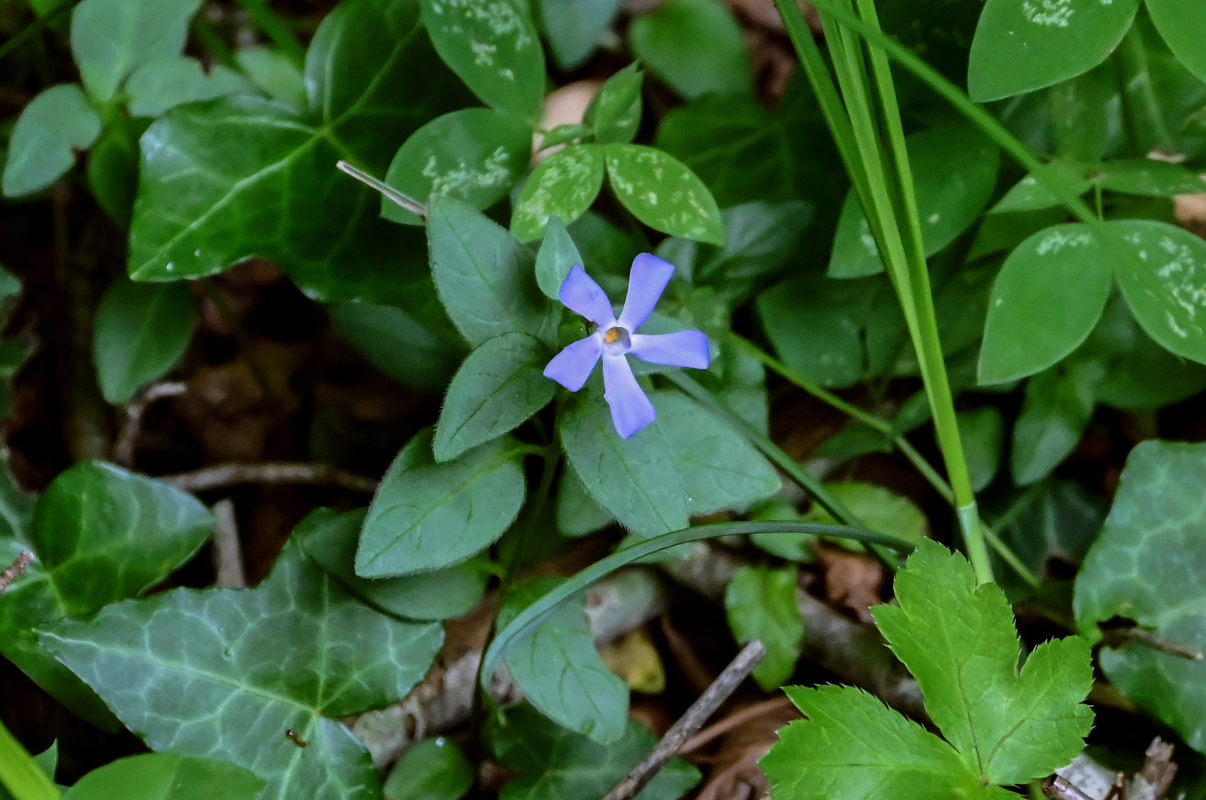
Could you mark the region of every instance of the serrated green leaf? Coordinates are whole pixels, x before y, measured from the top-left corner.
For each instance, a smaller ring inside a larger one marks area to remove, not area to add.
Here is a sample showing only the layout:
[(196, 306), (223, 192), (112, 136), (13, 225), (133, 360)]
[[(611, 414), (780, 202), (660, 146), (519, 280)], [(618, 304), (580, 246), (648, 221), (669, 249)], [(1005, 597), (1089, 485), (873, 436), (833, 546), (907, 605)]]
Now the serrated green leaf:
[(383, 478), (368, 509), (355, 562), (355, 572), (366, 579), (408, 575), (454, 565), (481, 551), (499, 538), (515, 518), (524, 499), (525, 482), (517, 457), (510, 453), (505, 440), (494, 440), (469, 451), (453, 461), (433, 463), (431, 452), (431, 432), (429, 428), (416, 436), (399, 454)]
[(427, 230), (430, 248), (432, 273), (438, 294), (455, 326), (473, 347), (493, 337), (517, 331), (528, 333), (543, 341), (551, 342), (560, 309), (540, 294), (535, 282), (531, 253), (506, 231), (471, 207), (455, 199), (441, 196), (430, 207)]
[(203, 800), (220, 796), (225, 800), (258, 800), (267, 783), (247, 769), (217, 759), (188, 757), (175, 753), (151, 753), (119, 759), (94, 770), (85, 775), (63, 795), (64, 800), (109, 800), (118, 796), (132, 800)]
[(526, 242), (541, 236), (550, 217), (557, 216), (565, 223), (571, 223), (582, 215), (592, 204), (602, 185), (604, 166), (603, 152), (599, 147), (591, 144), (569, 145), (548, 158), (535, 169), (521, 190), (512, 215), (511, 228), (517, 238)]
[(201, 0), (158, 0), (152, 3), (129, 2), (125, 0), (84, 0), (73, 10), (70, 36), (72, 53), (85, 87), (93, 98), (102, 102), (111, 99), (124, 79), (140, 65), (158, 58), (176, 56), (181, 52), (186, 41), (189, 21), (201, 4)]
[(55, 656), (95, 689), (129, 728), (139, 733), (153, 749), (219, 758), (246, 767), (270, 782), (263, 799), (323, 800), (333, 795), (350, 800), (369, 800), (379, 795), (379, 778), (366, 749), (337, 718), (389, 704), (404, 696), (429, 668), (442, 642), (440, 625), (401, 622), (365, 606), (342, 589), (292, 543), (287, 546), (268, 579), (255, 589), (174, 590), (145, 599), (108, 605), (87, 622), (63, 621), (42, 628), (40, 640)]
[(633, 63), (610, 76), (599, 89), (585, 112), (584, 122), (594, 130), (595, 140), (600, 143), (618, 142), (623, 143), (630, 142), (637, 132), (642, 114), (642, 97), (643, 73), (637, 63)]
[[(488, 109), (472, 108), (456, 111), (437, 117), (420, 128), (406, 140), (393, 158), (385, 179), (387, 184), (421, 203), (425, 203), (434, 195), (455, 197), (478, 209), (488, 208), (504, 196), (527, 169), (531, 148), (532, 130), (530, 124), (512, 115)], [(424, 220), (384, 196), (381, 201), (382, 216), (392, 221), (420, 225)]]
[(535, 27), (529, 17), (528, 4), (519, 0), (476, 0), (472, 3), (453, 0), (420, 0), (424, 24), (440, 57), (486, 105), (532, 120), (538, 115), (544, 94), (545, 74), (543, 53)]
[(629, 42), (635, 56), (671, 88), (688, 99), (708, 93), (749, 93), (754, 85), (748, 49), (740, 27), (730, 10), (720, 0), (668, 0), (634, 19), (628, 30)]
[(469, 449), (512, 430), (548, 404), (554, 396), (555, 384), (543, 375), (543, 368), (552, 355), (540, 341), (525, 333), (509, 333), (487, 340), (472, 352), (453, 378), (447, 393), (433, 441), (433, 450), (437, 461), (446, 461), (457, 457)]
[(573, 240), (559, 217), (554, 216), (549, 219), (537, 257), (535, 267), (537, 284), (546, 297), (559, 302), (560, 287), (574, 265), (582, 266), (584, 262)]
[[(1101, 534), (1089, 550), (1076, 579), (1073, 607), (1081, 633), (1098, 639), (1097, 625), (1116, 616), (1134, 620), (1141, 628), (1172, 642), (1206, 651), (1206, 603), (1201, 576), (1206, 568), (1206, 539), (1201, 535), (1206, 522), (1206, 495), (1200, 490), (1206, 480), (1206, 445), (1148, 441), (1138, 444), (1128, 456), (1118, 490)], [(1206, 697), (1198, 689), (1206, 679), (1206, 662), (1177, 657), (1133, 642), (1114, 649), (1101, 649), (1100, 664), (1114, 687), (1173, 727), (1193, 749), (1206, 753)]]
[(368, 604), (396, 616), (416, 620), (440, 620), (460, 616), (473, 608), (484, 595), (488, 574), (481, 561), (471, 560), (440, 570), (402, 577), (367, 580), (356, 575), (354, 568), (355, 554), (366, 513), (364, 509), (342, 513), (327, 509), (318, 509), (306, 516), (297, 526), (295, 535), (305, 553), (347, 590)]
[(604, 146), (610, 185), (623, 205), (639, 220), (649, 226), (665, 233), (711, 244), (723, 245), (725, 240), (724, 230), (716, 202), (702, 181), (684, 164), (663, 151), (642, 145), (613, 143)]
[(983, 384), (1001, 383), (1035, 373), (1056, 363), (1084, 341), (1101, 315), (1112, 284), (1109, 248), (1101, 239), (1100, 229), (1079, 222), (1047, 228), (1029, 237), (1010, 254), (997, 277), (991, 293), (979, 364), (979, 381)]
[(94, 320), (93, 357), (102, 394), (109, 403), (120, 404), (129, 400), (145, 385), (160, 378), (173, 368), (187, 349), (197, 320), (196, 307), (187, 284), (136, 284), (121, 276), (102, 296)]
[(971, 47), (968, 70), (968, 90), (972, 99), (981, 102), (1007, 97), (1047, 86), (1083, 73), (1101, 63), (1119, 43), (1130, 27), (1138, 6), (1138, 0), (1117, 0), (1108, 4), (1095, 0), (1056, 0), (1052, 2), (1019, 2), (1015, 0), (987, 0), (980, 18)]
[(620, 9), (623, 0), (540, 0), (537, 4), (541, 24), (556, 62), (563, 69), (572, 69), (582, 64), (596, 49), (604, 32)]
[(1146, 0), (1146, 6), (1152, 21), (1169, 48), (1181, 63), (1200, 80), (1206, 81), (1206, 57), (1201, 46), (1201, 33), (1206, 30), (1206, 7), (1194, 0)]
[(76, 84), (61, 84), (42, 91), (23, 110), (12, 131), (1, 183), (4, 195), (11, 197), (27, 195), (49, 187), (74, 165), (77, 152), (89, 148), (101, 133), (101, 119)]
[(236, 92), (250, 90), (249, 86), (240, 75), (220, 65), (216, 65), (206, 71), (195, 58), (175, 55), (148, 61), (132, 72), (126, 83), (125, 91), (129, 96), (128, 110), (134, 117), (158, 117), (175, 106), (212, 99)]
[(902, 800), (946, 800), (963, 797), (967, 800), (1007, 800), (1015, 796), (997, 787), (985, 787), (946, 743), (864, 691), (850, 687), (822, 686), (814, 688), (788, 687), (784, 691), (808, 719), (790, 723), (779, 732), (779, 740), (759, 763), (771, 782), (773, 795), (778, 800), (867, 800), (890, 797)]
[(930, 716), (972, 774), (991, 784), (1019, 784), (1047, 775), (1079, 754), (1093, 721), (1092, 711), (1082, 703), (1092, 685), (1089, 642), (1077, 636), (1046, 642), (1035, 649), (1018, 671), (1019, 643), (1010, 606), (999, 586), (989, 583), (978, 586), (968, 561), (928, 539), (922, 541), (894, 581), (898, 606), (879, 605), (871, 612), (893, 651), (917, 678)]
[(1047, 477), (1079, 442), (1095, 408), (1095, 388), (1103, 373), (1101, 365), (1094, 362), (1071, 363), (1067, 368), (1047, 370), (1028, 379), (1022, 408), (1012, 430), (1011, 471), (1015, 484), (1026, 485)]
[[(530, 703), (558, 724), (602, 744), (614, 743), (624, 735), (628, 721), (628, 686), (621, 678), (611, 672), (604, 663), (589, 632), (586, 617), (585, 596), (564, 605), (532, 632), (506, 651), (504, 661), (511, 676)], [(505, 600), (499, 612), (496, 624), (501, 631), (525, 608), (561, 582), (560, 578), (551, 577), (536, 580), (517, 587)]]
[(384, 800), (459, 800), (474, 786), (477, 771), (455, 742), (443, 737), (423, 739), (409, 746), (393, 767), (384, 785), (382, 793)]
[(753, 671), (753, 677), (764, 690), (772, 691), (790, 678), (801, 653), (805, 634), (804, 621), (796, 600), (798, 576), (795, 566), (778, 569), (744, 566), (737, 570), (725, 591), (725, 609), (729, 625), (737, 642), (743, 644), (759, 639), (766, 649), (766, 655)]
[[(500, 800), (560, 800), (603, 796), (652, 749), (656, 740), (650, 731), (634, 720), (629, 720), (622, 739), (605, 746), (583, 736), (550, 724), (545, 717), (527, 703), (507, 709), (504, 720), (494, 716), (487, 725), (486, 737), (496, 758), (520, 774), (506, 784), (499, 794)], [(637, 800), (677, 800), (699, 781), (699, 772), (695, 767), (675, 756), (634, 799)]]

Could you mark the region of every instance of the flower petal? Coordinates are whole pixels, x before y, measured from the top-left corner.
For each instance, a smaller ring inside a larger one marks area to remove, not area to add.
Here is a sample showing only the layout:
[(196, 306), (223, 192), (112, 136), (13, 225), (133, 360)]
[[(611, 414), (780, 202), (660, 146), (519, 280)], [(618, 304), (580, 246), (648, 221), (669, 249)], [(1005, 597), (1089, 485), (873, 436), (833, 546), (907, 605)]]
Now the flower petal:
[(603, 373), (605, 389), (605, 398), (610, 407), (614, 426), (621, 437), (626, 439), (654, 420), (656, 415), (653, 405), (637, 382), (625, 357), (621, 356), (604, 356), (603, 361)]
[(592, 372), (601, 355), (601, 348), (596, 336), (593, 335), (569, 344), (549, 362), (545, 368), (543, 374), (573, 392), (580, 390)]
[(614, 323), (614, 312), (606, 294), (581, 266), (575, 265), (561, 285), (559, 295), (561, 302), (569, 308), (602, 328), (611, 327)]
[(675, 267), (668, 262), (649, 253), (642, 253), (635, 257), (630, 274), (630, 280), (624, 307), (617, 323), (631, 333), (647, 320), (660, 298), (673, 273)]
[(658, 335), (632, 334), (629, 352), (641, 359), (651, 363), (701, 369), (707, 368), (710, 360), (709, 345), (707, 337), (704, 333), (694, 330)]

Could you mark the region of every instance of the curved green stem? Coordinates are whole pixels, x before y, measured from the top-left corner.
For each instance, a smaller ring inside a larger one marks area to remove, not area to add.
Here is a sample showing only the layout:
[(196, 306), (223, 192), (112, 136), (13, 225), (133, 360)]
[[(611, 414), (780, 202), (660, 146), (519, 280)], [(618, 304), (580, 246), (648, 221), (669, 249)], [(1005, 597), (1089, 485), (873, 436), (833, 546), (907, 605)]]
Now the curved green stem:
[(15, 800), (58, 800), (61, 796), (53, 782), (46, 776), (20, 744), (2, 724), (0, 724), (0, 785), (6, 787)]

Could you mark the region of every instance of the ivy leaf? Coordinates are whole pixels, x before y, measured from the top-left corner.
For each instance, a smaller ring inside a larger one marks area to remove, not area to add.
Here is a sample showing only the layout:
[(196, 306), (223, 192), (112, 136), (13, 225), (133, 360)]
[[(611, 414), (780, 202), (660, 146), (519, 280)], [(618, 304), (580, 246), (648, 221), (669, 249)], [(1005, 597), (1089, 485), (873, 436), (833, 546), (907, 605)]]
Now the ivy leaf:
[(604, 174), (603, 152), (597, 145), (580, 144), (566, 147), (548, 158), (536, 168), (523, 186), (513, 212), (511, 227), (516, 237), (525, 242), (538, 238), (543, 232), (550, 217), (557, 216), (565, 223), (571, 223), (588, 210), (601, 188)]
[(189, 346), (197, 316), (192, 294), (186, 284), (138, 284), (121, 277), (102, 295), (95, 317), (93, 341), (93, 357), (102, 394), (110, 404), (120, 404), (129, 400), (145, 385), (161, 377), (173, 368)]
[(130, 729), (139, 733), (152, 749), (219, 758), (247, 768), (270, 781), (263, 800), (321, 800), (335, 795), (350, 800), (369, 800), (379, 795), (379, 778), (366, 749), (337, 718), (390, 704), (405, 695), (429, 668), (442, 643), (440, 625), (402, 622), (366, 607), (342, 589), (292, 543), (287, 546), (268, 579), (254, 589), (172, 590), (147, 599), (108, 605), (87, 622), (64, 621), (43, 627), (40, 640), (69, 668), (95, 689)]
[(620, 201), (638, 220), (660, 232), (722, 246), (725, 240), (724, 228), (715, 199), (700, 179), (683, 163), (663, 151), (648, 146), (614, 143), (604, 146), (610, 184)]
[(794, 565), (780, 569), (746, 566), (738, 569), (725, 591), (725, 608), (729, 624), (736, 640), (742, 645), (758, 638), (766, 648), (766, 656), (753, 671), (753, 677), (764, 690), (772, 691), (790, 678), (801, 653), (805, 633), (804, 622), (796, 600), (798, 574)]
[(87, 773), (63, 795), (64, 800), (107, 800), (118, 796), (131, 800), (202, 800), (209, 797), (221, 797), (225, 800), (259, 800), (267, 783), (248, 770), (217, 759), (188, 757), (175, 753), (150, 753), (119, 759)]
[[(602, 744), (612, 744), (624, 735), (628, 720), (628, 685), (605, 665), (588, 630), (584, 595), (564, 605), (530, 634), (507, 650), (504, 659), (507, 669), (530, 703), (560, 725)], [(501, 607), (496, 624), (500, 631), (525, 608), (563, 580), (552, 576), (523, 584), (508, 596)]]
[(101, 133), (101, 119), (76, 84), (62, 84), (40, 92), (23, 110), (12, 131), (2, 179), (2, 187), (5, 197), (19, 197), (45, 189), (69, 171), (75, 162), (77, 153), (90, 147)]

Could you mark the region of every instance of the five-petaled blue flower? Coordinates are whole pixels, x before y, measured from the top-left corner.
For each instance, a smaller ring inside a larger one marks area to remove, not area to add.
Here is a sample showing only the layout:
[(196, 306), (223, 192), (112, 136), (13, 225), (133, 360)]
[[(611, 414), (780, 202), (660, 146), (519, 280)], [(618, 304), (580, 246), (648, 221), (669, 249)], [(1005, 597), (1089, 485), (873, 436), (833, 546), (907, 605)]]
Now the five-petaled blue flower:
[(606, 294), (581, 266), (574, 266), (560, 288), (559, 295), (563, 304), (592, 322), (596, 327), (590, 335), (565, 347), (545, 368), (544, 375), (575, 392), (582, 388), (602, 357), (605, 394), (617, 433), (626, 439), (654, 420), (656, 415), (654, 407), (639, 385), (625, 356), (631, 354), (650, 363), (703, 369), (709, 365), (709, 344), (705, 333), (692, 330), (659, 335), (644, 335), (634, 332), (648, 319), (675, 270), (673, 265), (651, 254), (643, 253), (634, 259), (625, 305), (617, 319)]

